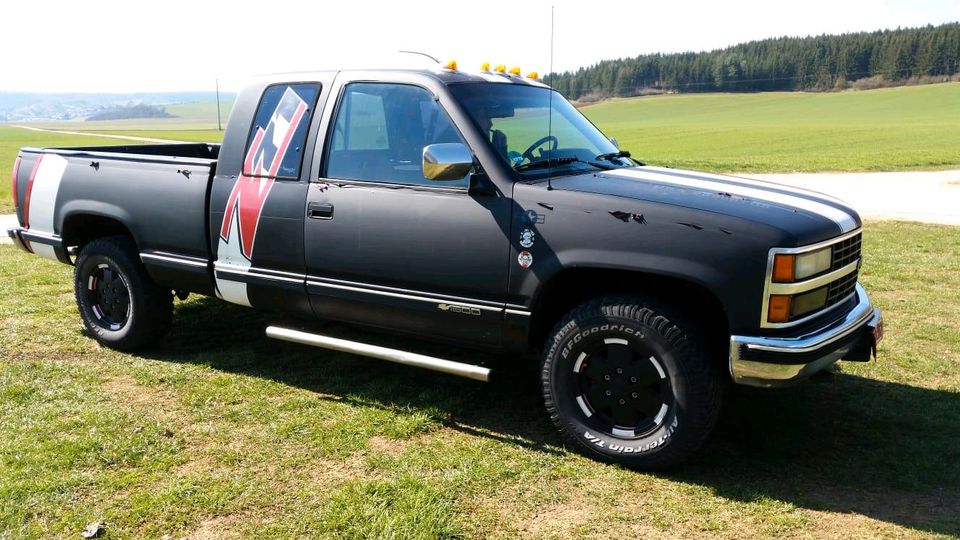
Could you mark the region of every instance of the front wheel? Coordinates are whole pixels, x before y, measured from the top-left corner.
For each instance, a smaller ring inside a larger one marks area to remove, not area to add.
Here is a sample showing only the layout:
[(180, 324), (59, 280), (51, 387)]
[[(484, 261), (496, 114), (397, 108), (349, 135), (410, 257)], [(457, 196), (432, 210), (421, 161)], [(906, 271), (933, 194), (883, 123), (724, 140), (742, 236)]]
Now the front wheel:
[(135, 244), (127, 237), (109, 237), (95, 240), (84, 246), (76, 260), (75, 271), (75, 296), (80, 314), (89, 333), (102, 344), (113, 349), (128, 351), (147, 344), (163, 335), (168, 329), (172, 313), (172, 293), (153, 283), (138, 257)]
[(719, 375), (696, 326), (657, 303), (640, 297), (606, 296), (585, 303), (566, 315), (549, 336), (542, 361), (541, 379), (547, 410), (564, 437), (583, 453), (593, 458), (646, 470), (664, 469), (678, 464), (697, 450), (712, 430), (719, 412), (721, 384)]

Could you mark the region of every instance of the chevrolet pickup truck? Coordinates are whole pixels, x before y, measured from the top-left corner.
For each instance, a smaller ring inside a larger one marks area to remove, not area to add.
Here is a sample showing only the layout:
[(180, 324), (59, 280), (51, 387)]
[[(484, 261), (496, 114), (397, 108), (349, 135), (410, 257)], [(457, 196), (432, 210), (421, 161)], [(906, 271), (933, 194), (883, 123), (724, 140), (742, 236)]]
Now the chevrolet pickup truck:
[[(320, 72), (273, 76), (255, 81), (239, 95), (221, 143), (22, 149), (14, 167), (13, 192), (19, 225), (7, 233), (22, 249), (75, 267), (74, 289), (79, 312), (91, 336), (107, 347), (130, 351), (160, 338), (172, 322), (174, 296), (211, 295), (235, 304), (405, 334), (519, 359), (538, 357), (546, 410), (568, 444), (591, 457), (642, 469), (663, 469), (691, 456), (712, 431), (726, 383), (772, 387), (797, 381), (840, 360), (868, 361), (883, 331), (881, 316), (857, 281), (861, 262), (861, 220), (853, 208), (825, 195), (754, 180), (644, 165), (619, 149), (563, 97), (535, 78), (503, 73), (430, 69)], [(269, 337), (426, 368), (485, 381), (492, 375), (488, 367), (316, 333), (303, 328), (268, 326)]]

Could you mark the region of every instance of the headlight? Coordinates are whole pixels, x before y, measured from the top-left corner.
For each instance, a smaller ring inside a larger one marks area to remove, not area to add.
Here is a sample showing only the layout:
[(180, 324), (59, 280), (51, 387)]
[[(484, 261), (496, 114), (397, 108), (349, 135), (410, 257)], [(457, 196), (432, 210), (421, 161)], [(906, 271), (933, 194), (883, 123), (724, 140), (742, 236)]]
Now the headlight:
[(775, 254), (773, 273), (772, 278), (774, 282), (783, 283), (788, 283), (802, 280), (829, 270), (832, 263), (832, 247), (828, 247), (798, 255), (788, 254)]
[(779, 323), (784, 323), (824, 307), (828, 296), (828, 287), (822, 287), (797, 295), (771, 295), (768, 306), (768, 322)]

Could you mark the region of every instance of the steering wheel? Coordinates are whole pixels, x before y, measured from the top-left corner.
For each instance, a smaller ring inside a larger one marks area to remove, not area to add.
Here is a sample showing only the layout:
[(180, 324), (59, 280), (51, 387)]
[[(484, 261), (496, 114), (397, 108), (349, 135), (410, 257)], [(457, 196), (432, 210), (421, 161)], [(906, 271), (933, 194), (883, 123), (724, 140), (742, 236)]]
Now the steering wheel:
[(535, 150), (545, 143), (550, 142), (551, 146), (550, 151), (556, 150), (558, 147), (558, 138), (552, 135), (548, 135), (541, 138), (528, 147), (521, 155), (528, 161), (534, 161), (533, 151)]

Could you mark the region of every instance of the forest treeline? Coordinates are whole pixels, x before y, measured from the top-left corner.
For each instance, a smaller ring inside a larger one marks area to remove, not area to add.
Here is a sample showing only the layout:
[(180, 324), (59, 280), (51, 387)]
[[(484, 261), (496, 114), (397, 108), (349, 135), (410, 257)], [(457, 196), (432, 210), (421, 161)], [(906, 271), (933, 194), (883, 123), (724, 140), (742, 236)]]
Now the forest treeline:
[(892, 82), (930, 82), (948, 79), (960, 73), (960, 22), (936, 26), (810, 37), (784, 37), (748, 42), (713, 51), (642, 55), (632, 58), (602, 61), (595, 65), (574, 71), (547, 75), (545, 81), (570, 99), (583, 100), (600, 99), (613, 96), (630, 96), (673, 91), (687, 92), (826, 91), (845, 88), (855, 81), (870, 80), (875, 87)]

